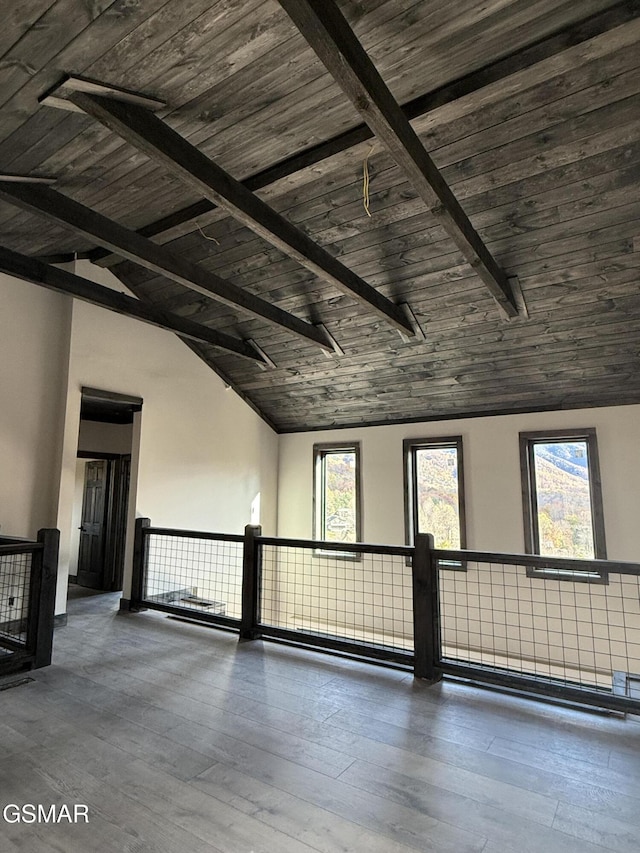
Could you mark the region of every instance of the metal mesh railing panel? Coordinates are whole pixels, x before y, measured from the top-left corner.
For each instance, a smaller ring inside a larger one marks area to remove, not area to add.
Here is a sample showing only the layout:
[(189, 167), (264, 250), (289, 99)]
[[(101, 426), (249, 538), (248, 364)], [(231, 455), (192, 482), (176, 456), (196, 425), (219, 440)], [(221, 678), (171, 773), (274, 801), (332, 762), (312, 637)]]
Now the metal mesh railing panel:
[(226, 617), (239, 620), (241, 616), (243, 549), (242, 541), (231, 541), (220, 539), (177, 536), (150, 532), (145, 535), (146, 566), (144, 576), (143, 601), (155, 604), (182, 608), (191, 615), (195, 613)]
[(325, 552), (313, 547), (262, 545), (261, 624), (335, 640), (346, 640), (371, 647), (395, 649), (413, 652), (412, 574), (405, 555), (364, 553), (347, 558), (339, 552)]
[(19, 554), (8, 554), (0, 556), (0, 655), (11, 653), (6, 647), (6, 641), (26, 646), (29, 603), (29, 594), (33, 555), (29, 552)]
[(466, 572), (439, 572), (443, 661), (473, 664), (591, 689), (612, 691), (622, 675), (628, 678), (640, 673), (640, 576), (609, 573), (608, 584), (587, 582), (580, 580), (527, 577), (527, 567), (497, 563), (468, 562)]

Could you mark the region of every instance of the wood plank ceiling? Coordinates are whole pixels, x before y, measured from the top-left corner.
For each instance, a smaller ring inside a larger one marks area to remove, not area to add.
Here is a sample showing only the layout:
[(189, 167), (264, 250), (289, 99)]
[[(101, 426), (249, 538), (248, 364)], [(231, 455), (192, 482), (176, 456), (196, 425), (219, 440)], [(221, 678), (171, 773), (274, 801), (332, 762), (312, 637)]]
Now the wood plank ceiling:
[[(54, 177), (53, 190), (165, 246), (182, 271), (195, 264), (249, 294), (304, 322), (295, 328), (210, 298), (151, 266), (110, 254), (115, 245), (16, 205), (4, 191), (0, 203), (0, 247), (49, 262), (77, 253), (109, 268), (141, 301), (242, 342), (252, 341), (274, 367), (208, 343), (206, 333), (185, 342), (280, 431), (455, 417), (474, 414), (640, 402), (640, 1), (576, 0), (338, 0), (339, 8), (391, 92), (488, 251), (514, 287), (520, 314), (508, 319), (447, 230), (381, 142), (372, 138), (355, 108), (278, 2), (265, 0), (0, 0), (0, 174)], [(148, 95), (165, 103), (157, 117), (333, 256), (354, 280), (361, 279), (383, 296), (381, 312), (311, 269), (202, 196), (194, 186), (86, 113), (56, 110), (39, 102), (69, 74)], [(425, 336), (401, 335), (383, 312), (406, 302)], [(369, 182), (369, 214), (362, 198), (365, 171)]]

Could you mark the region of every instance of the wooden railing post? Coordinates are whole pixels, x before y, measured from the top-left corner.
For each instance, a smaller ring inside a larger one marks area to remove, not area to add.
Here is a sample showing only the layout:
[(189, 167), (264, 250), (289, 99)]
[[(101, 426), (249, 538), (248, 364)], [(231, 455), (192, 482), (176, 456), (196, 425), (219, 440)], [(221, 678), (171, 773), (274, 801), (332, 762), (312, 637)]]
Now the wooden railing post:
[(441, 656), (441, 642), (438, 565), (433, 555), (434, 541), (430, 534), (417, 534), (415, 538), (414, 556), (412, 562), (413, 588), (414, 654), (414, 676), (434, 683), (442, 679), (442, 674), (439, 664)]
[(130, 604), (128, 609), (136, 611), (142, 609), (142, 601), (144, 597), (145, 588), (144, 590), (147, 559), (146, 538), (143, 531), (151, 526), (151, 519), (142, 517), (135, 520), (135, 529)]
[(28, 645), (33, 651), (33, 669), (50, 665), (52, 658), (55, 604), (57, 580), (59, 544), (60, 535), (58, 529), (42, 529), (38, 531), (37, 540), (44, 548), (33, 555), (28, 618)]
[(240, 630), (240, 639), (247, 640), (257, 639), (260, 635), (258, 630), (261, 577), (261, 555), (256, 538), (263, 532), (260, 525), (246, 525), (245, 530), (243, 557), (242, 604), (242, 610)]

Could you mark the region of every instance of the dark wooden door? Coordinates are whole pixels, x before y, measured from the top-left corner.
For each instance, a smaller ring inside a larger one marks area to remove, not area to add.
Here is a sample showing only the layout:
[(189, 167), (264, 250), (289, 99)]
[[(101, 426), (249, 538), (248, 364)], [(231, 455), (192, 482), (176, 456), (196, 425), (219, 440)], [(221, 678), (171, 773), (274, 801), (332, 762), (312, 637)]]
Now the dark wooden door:
[(108, 471), (108, 460), (89, 461), (86, 466), (82, 513), (77, 579), (78, 584), (95, 589), (105, 589), (105, 524), (107, 503)]

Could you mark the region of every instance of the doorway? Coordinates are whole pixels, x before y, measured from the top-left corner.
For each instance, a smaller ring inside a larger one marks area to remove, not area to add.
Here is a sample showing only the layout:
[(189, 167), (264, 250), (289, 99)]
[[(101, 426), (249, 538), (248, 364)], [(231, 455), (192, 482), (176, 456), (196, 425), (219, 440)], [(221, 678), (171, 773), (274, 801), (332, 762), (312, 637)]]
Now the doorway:
[(113, 592), (122, 590), (127, 534), (134, 414), (141, 410), (142, 400), (118, 394), (83, 388), (76, 472), (76, 483), (71, 551), (70, 581), (88, 589)]
[(85, 460), (84, 469), (77, 566), (75, 582), (81, 586), (104, 591), (117, 591), (122, 589), (128, 505), (131, 455), (101, 454), (102, 458), (96, 458), (94, 453), (79, 451), (79, 458), (90, 457)]

